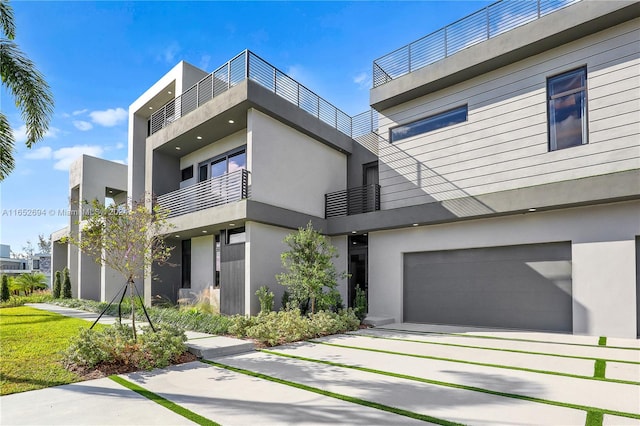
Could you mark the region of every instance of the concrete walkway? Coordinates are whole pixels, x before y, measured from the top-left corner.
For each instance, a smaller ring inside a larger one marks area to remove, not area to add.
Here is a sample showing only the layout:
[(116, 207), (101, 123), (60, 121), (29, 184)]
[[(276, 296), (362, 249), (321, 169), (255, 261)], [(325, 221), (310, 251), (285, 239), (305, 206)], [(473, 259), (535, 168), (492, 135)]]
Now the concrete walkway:
[[(225, 425), (335, 424), (376, 425), (452, 422), (462, 424), (495, 425), (512, 424), (577, 425), (594, 424), (615, 425), (640, 425), (640, 348), (637, 340), (611, 339), (567, 335), (480, 330), (404, 324), (391, 325), (272, 348), (267, 351), (253, 351), (213, 358), (211, 363), (195, 362), (154, 371), (127, 374), (120, 377), (204, 418)], [(187, 419), (108, 379), (100, 379), (76, 384), (0, 397), (0, 425), (22, 424), (185, 424)], [(192, 335), (191, 342), (216, 338)]]

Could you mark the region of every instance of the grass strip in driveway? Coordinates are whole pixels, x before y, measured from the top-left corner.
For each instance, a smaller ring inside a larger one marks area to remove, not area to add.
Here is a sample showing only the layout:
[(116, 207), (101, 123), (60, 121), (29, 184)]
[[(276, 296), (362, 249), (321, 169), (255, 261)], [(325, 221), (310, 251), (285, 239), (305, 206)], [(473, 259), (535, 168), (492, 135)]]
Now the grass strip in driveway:
[(259, 351), (278, 356), (337, 367), (350, 369), (393, 377), (446, 387), (477, 392), (498, 396), (550, 405), (579, 410), (585, 411), (588, 415), (591, 412), (595, 413), (612, 415), (640, 420), (640, 414), (630, 413), (583, 405), (550, 400), (541, 398), (509, 393), (454, 383), (447, 382), (396, 373), (378, 370), (360, 366), (298, 356), (270, 350), (263, 349)]
[[(216, 361), (206, 360), (202, 359), (201, 362), (231, 371), (243, 374), (296, 388), (329, 397), (396, 414), (414, 419), (441, 425), (450, 426), (463, 426), (461, 424), (398, 408), (389, 406), (371, 401), (332, 392), (306, 385), (240, 368), (221, 363)], [(268, 350), (263, 352), (270, 353)]]
[[(526, 354), (534, 355), (547, 356), (594, 361), (598, 360), (616, 362), (628, 364), (640, 365), (640, 362), (634, 361), (612, 359), (591, 357), (586, 357), (574, 355), (556, 354), (552, 353), (529, 351), (514, 349), (495, 348), (471, 345), (466, 345), (451, 343), (436, 342), (407, 339), (387, 337), (373, 335), (361, 333), (347, 333), (350, 335), (367, 337), (375, 339), (379, 339), (397, 341), (416, 343), (435, 345), (475, 349)], [(313, 341), (316, 343), (323, 343), (319, 341)]]
[(167, 399), (144, 388), (119, 376), (113, 375), (108, 377), (115, 382), (162, 406), (202, 426), (220, 426), (219, 424), (195, 413)]
[[(472, 335), (461, 333), (432, 332), (424, 331), (395, 329), (391, 328), (381, 328), (379, 330), (401, 332), (407, 334), (427, 334), (444, 335), (460, 337), (473, 338), (488, 339), (508, 341), (514, 341), (534, 343), (553, 344), (573, 346), (592, 347), (604, 347), (600, 345), (560, 342), (536, 340), (534, 339), (512, 338), (494, 336), (480, 335)], [(619, 349), (636, 351), (640, 351), (640, 348), (613, 346), (606, 346), (607, 348), (614, 349)]]
[(598, 345), (601, 346), (606, 346), (607, 338), (608, 337), (602, 336), (600, 338), (599, 336)]
[(604, 375), (604, 370), (605, 360), (596, 359), (594, 376), (588, 376), (552, 371), (533, 369), (523, 367), (509, 366), (479, 362), (447, 358), (402, 352), (390, 351), (381, 349), (367, 348), (345, 345), (314, 340), (308, 340), (312, 343), (355, 350), (360, 350), (386, 354), (449, 362), (459, 363), (487, 367), (529, 372), (581, 379), (602, 381), (614, 383), (636, 385), (640, 385), (640, 382), (630, 381), (618, 379), (607, 379)]
[(587, 413), (586, 421), (585, 422), (585, 426), (602, 426), (603, 424), (603, 417), (604, 417), (603, 413), (591, 411)]

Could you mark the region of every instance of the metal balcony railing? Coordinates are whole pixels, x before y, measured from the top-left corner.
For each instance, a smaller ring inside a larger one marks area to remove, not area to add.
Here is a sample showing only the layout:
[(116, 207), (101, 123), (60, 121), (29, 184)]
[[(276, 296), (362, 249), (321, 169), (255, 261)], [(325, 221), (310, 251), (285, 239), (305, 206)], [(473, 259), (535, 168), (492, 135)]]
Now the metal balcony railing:
[(170, 218), (230, 203), (248, 198), (248, 181), (249, 171), (242, 169), (195, 184), (157, 197), (157, 203), (163, 208), (169, 211), (168, 217)]
[(250, 79), (283, 98), (341, 132), (353, 138), (369, 133), (377, 129), (377, 114), (373, 109), (352, 117), (264, 60), (249, 50), (245, 50), (201, 80), (193, 86), (152, 114), (149, 120), (149, 135), (152, 135), (181, 117), (196, 109), (209, 100), (225, 92), (245, 79)]
[(380, 185), (373, 184), (325, 194), (325, 218), (353, 215), (380, 210)]
[(422, 38), (381, 57), (373, 62), (373, 88), (383, 84), (452, 55), (466, 48), (479, 43), (556, 11), (582, 0), (500, 0), (484, 8)]

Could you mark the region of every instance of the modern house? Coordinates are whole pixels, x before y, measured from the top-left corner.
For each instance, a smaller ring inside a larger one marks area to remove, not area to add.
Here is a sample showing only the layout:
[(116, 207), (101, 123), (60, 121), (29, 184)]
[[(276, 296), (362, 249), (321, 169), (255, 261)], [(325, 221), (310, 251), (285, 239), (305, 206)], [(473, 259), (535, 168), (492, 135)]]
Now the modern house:
[(80, 252), (77, 247), (66, 242), (64, 238), (71, 234), (76, 236), (81, 228), (81, 223), (93, 200), (97, 200), (101, 203), (114, 203), (119, 204), (127, 202), (127, 166), (114, 162), (101, 159), (86, 155), (82, 155), (70, 165), (69, 176), (69, 185), (70, 191), (68, 195), (70, 203), (68, 211), (58, 212), (68, 217), (69, 222), (68, 226), (51, 234), (52, 247), (51, 272), (52, 280), (52, 287), (56, 271), (62, 271), (65, 267), (69, 268), (73, 297), (93, 300), (110, 301), (125, 283), (124, 278), (109, 267), (98, 265), (93, 258)]
[(379, 173), (382, 211), (356, 223), (369, 230), (369, 312), (399, 321), (555, 331), (596, 335), (636, 337), (640, 329), (639, 250), (640, 210), (640, 4), (636, 1), (499, 2), (374, 61), (374, 87), (371, 91), (371, 104), (379, 113), (379, 133), (388, 140), (379, 145)]
[(222, 313), (257, 313), (259, 306), (255, 291), (264, 284), (280, 295), (274, 276), (280, 271), (284, 236), (311, 221), (338, 249), (337, 269), (352, 274), (339, 285), (345, 303), (352, 304), (356, 284), (367, 289), (371, 320), (409, 322), (636, 337), (640, 326), (640, 1), (543, 0), (527, 2), (502, 0), (374, 61), (370, 111), (351, 117), (252, 52), (243, 51), (210, 74), (181, 61), (129, 107), (128, 194), (135, 200), (152, 193), (157, 204), (169, 210), (172, 228), (165, 238), (174, 246), (172, 266), (156, 267), (144, 284), (146, 302), (159, 295), (175, 300), (180, 292), (219, 287)]
[(41, 273), (45, 276), (47, 283), (49, 283), (51, 273), (50, 269), (51, 255), (46, 253), (36, 253), (22, 257), (12, 257), (10, 245), (0, 244), (0, 274), (10, 276), (18, 276), (22, 274)]

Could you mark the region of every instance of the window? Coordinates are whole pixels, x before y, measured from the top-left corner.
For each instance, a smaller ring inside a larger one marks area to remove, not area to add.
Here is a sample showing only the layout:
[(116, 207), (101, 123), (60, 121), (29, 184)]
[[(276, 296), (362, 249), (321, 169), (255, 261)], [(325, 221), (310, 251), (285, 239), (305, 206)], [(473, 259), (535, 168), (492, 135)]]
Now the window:
[(181, 288), (191, 288), (191, 239), (187, 240), (182, 240), (181, 244), (182, 246), (182, 255)]
[(244, 243), (246, 240), (245, 227), (240, 227), (242, 228), (237, 228), (228, 230), (227, 233), (227, 244), (231, 244)]
[(467, 121), (468, 117), (468, 105), (453, 109), (424, 118), (418, 120), (413, 122), (398, 126), (390, 129), (390, 141), (393, 142), (438, 129)]
[(193, 165), (186, 168), (182, 169), (181, 174), (181, 181), (189, 180), (189, 179), (193, 178), (193, 176), (194, 170)]
[(549, 150), (553, 151), (581, 145), (587, 143), (586, 94), (586, 68), (581, 68), (552, 77), (547, 79), (548, 117)]
[(40, 261), (37, 259), (33, 259), (33, 268), (34, 270), (39, 269), (40, 269)]
[(246, 148), (232, 151), (206, 161), (199, 166), (199, 182), (212, 178), (218, 177), (242, 169), (246, 169)]

